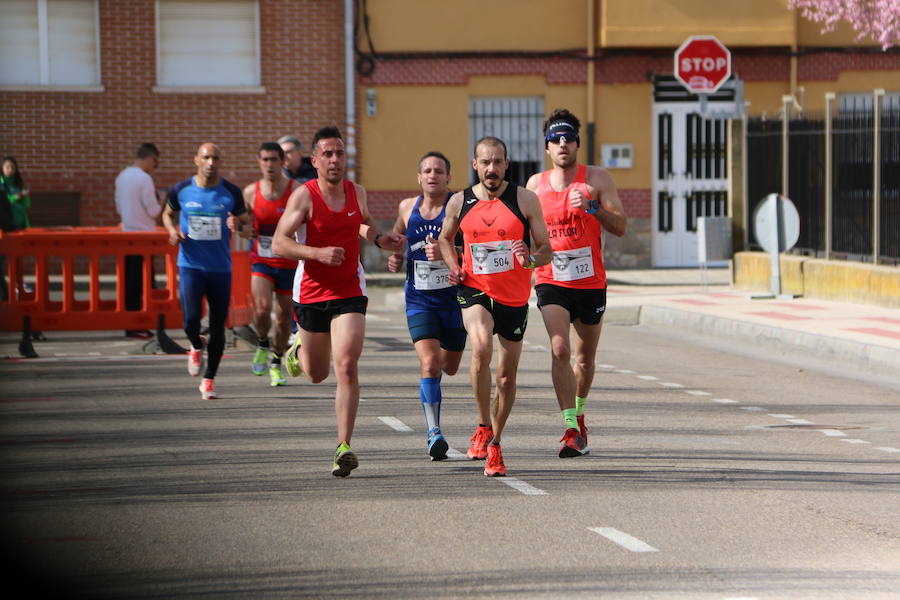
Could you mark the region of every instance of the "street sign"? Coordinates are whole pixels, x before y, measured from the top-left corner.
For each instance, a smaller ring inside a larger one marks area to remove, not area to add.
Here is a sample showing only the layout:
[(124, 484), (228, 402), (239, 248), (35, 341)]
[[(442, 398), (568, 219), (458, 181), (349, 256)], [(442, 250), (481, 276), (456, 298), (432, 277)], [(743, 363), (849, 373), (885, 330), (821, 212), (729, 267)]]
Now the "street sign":
[(718, 90), (731, 76), (731, 52), (714, 36), (702, 35), (689, 37), (676, 51), (674, 57), (674, 76), (691, 92), (697, 94), (709, 94)]
[[(791, 200), (779, 194), (771, 193), (755, 208), (753, 216), (754, 228), (757, 241), (764, 250), (770, 253), (771, 262), (770, 281), (772, 296), (776, 297), (782, 297), (781, 290), (780, 253), (792, 249), (799, 239), (800, 227), (799, 213)], [(763, 298), (771, 296), (753, 296)]]

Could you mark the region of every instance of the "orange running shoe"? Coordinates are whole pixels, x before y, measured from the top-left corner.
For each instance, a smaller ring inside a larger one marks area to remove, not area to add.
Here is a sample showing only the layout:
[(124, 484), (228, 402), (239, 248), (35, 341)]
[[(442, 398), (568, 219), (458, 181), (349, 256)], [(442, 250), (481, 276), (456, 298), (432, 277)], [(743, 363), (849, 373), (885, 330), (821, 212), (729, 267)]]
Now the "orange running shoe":
[(487, 462), (484, 471), (484, 475), (490, 477), (501, 477), (506, 475), (506, 468), (503, 460), (501, 448), (499, 444), (489, 444), (487, 447)]
[(577, 416), (577, 419), (579, 427), (579, 431), (585, 445), (585, 447), (589, 452), (588, 439), (588, 428), (585, 423), (585, 418), (584, 414)]
[(580, 434), (578, 429), (572, 428), (568, 428), (565, 432), (561, 440), (561, 446), (559, 452), (559, 458), (566, 458), (580, 456), (590, 452)]
[(214, 380), (205, 378), (201, 382), (199, 389), (204, 400), (213, 399), (218, 398), (217, 394), (215, 390)]
[(470, 439), (470, 445), (467, 452), (467, 458), (470, 460), (484, 460), (488, 455), (487, 447), (489, 443), (493, 438), (493, 432), (491, 426), (478, 426), (475, 433)]

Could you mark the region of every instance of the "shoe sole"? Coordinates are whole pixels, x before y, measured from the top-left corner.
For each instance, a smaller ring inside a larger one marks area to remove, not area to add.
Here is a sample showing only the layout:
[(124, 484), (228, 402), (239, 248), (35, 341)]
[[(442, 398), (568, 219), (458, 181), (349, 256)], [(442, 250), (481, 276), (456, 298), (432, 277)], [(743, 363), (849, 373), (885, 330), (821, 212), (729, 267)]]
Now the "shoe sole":
[(264, 367), (262, 371), (257, 371), (253, 368), (251, 368), (251, 372), (255, 375), (257, 376), (261, 376), (265, 374), (265, 369)]
[(559, 458), (569, 458), (581, 456), (589, 454), (590, 449), (586, 447), (585, 449), (581, 451), (565, 446), (560, 449), (559, 454)]
[(483, 456), (475, 455), (474, 456), (471, 452), (467, 452), (467, 456), (468, 460), (486, 460), (487, 456), (487, 455), (486, 451)]
[(334, 476), (341, 477), (348, 477), (352, 470), (358, 468), (358, 459), (353, 452), (346, 452), (338, 457), (335, 461), (337, 468), (333, 468), (332, 473)]
[(506, 476), (506, 473), (504, 472), (489, 473), (486, 469), (483, 474), (487, 477), (502, 477)]
[(439, 461), (447, 458), (447, 452), (449, 449), (449, 444), (442, 438), (434, 441), (434, 442), (429, 449), (429, 453), (432, 461)]

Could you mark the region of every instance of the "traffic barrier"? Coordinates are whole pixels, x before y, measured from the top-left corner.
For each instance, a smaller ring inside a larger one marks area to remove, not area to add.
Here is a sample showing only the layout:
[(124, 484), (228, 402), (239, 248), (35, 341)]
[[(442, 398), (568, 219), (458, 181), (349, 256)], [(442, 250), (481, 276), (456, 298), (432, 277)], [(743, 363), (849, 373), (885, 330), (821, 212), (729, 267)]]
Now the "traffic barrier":
[[(32, 228), (20, 231), (0, 233), (0, 255), (6, 259), (7, 295), (0, 302), (0, 331), (24, 331), (20, 351), (24, 356), (37, 357), (30, 343), (31, 331), (157, 329), (157, 342), (165, 353), (182, 353), (186, 351), (165, 335), (166, 324), (181, 327), (182, 311), (178, 296), (177, 247), (168, 244), (168, 234), (162, 229), (150, 232), (125, 232), (115, 227), (64, 227), (60, 228)], [(228, 327), (247, 325), (252, 318), (253, 304), (250, 289), (250, 264), (247, 251), (233, 252), (232, 299)], [(125, 311), (125, 259), (127, 255), (143, 255), (143, 296), (140, 310)], [(115, 290), (113, 298), (101, 298), (101, 262), (113, 260), (115, 264)], [(152, 289), (154, 256), (162, 256), (165, 266), (165, 288)], [(34, 262), (34, 288), (18, 284), (23, 281), (20, 265)], [(80, 297), (78, 284), (86, 278), (75, 270), (87, 264), (87, 298)], [(61, 264), (60, 275), (51, 274), (50, 268)]]

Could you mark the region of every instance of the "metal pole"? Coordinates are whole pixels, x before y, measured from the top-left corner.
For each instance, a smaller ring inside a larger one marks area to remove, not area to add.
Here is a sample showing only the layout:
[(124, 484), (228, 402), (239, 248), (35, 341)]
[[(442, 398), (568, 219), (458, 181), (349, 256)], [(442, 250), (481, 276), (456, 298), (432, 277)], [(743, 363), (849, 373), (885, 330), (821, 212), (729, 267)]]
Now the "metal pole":
[(783, 95), (782, 99), (783, 105), (782, 143), (782, 195), (789, 198), (789, 142), (788, 138), (789, 128), (789, 123), (793, 101), (793, 96), (789, 95)]
[(356, 172), (357, 154), (355, 142), (355, 75), (354, 52), (354, 13), (352, 0), (344, 0), (344, 6), (345, 94), (346, 125), (345, 136), (345, 141), (347, 157), (347, 180), (356, 181)]
[(885, 93), (885, 89), (875, 89), (873, 93), (874, 116), (873, 131), (873, 241), (873, 264), (877, 265), (879, 261), (880, 239), (880, 214), (881, 168), (880, 149), (881, 109), (882, 99)]
[(831, 256), (832, 240), (833, 178), (832, 137), (832, 106), (837, 94), (828, 91), (825, 95), (826, 108), (825, 115), (825, 226), (825, 259), (829, 260)]

